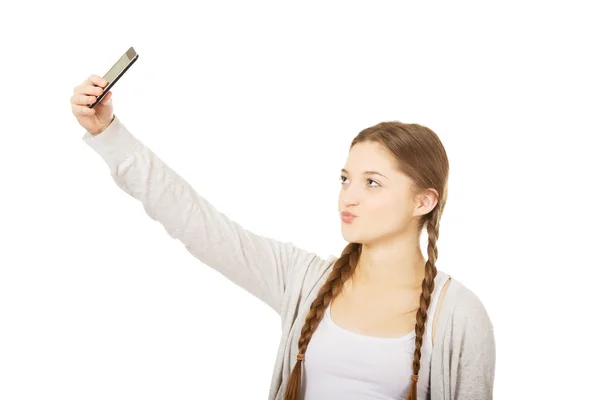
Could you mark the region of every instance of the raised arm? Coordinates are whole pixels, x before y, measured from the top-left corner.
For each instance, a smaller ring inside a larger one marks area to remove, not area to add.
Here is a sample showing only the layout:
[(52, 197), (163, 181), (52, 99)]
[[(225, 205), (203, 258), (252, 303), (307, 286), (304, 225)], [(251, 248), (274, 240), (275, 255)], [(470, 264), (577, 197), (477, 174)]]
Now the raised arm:
[(115, 115), (109, 126), (99, 134), (85, 133), (82, 139), (104, 159), (110, 169), (113, 179), (121, 189), (141, 202), (147, 214), (153, 219), (161, 223), (170, 236), (180, 240), (188, 251), (201, 262), (211, 267), (270, 306), (280, 314), (286, 279), (289, 269), (296, 265), (308, 266), (317, 255), (294, 246), (291, 242), (282, 242), (250, 232), (222, 213), (194, 190), (191, 186), (130, 132)]

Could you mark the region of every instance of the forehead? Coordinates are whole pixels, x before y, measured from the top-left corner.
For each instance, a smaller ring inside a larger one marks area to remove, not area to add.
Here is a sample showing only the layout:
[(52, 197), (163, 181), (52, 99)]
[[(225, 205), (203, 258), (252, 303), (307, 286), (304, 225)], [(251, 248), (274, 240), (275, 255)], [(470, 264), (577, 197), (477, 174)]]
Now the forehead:
[(364, 169), (372, 169), (386, 171), (388, 172), (397, 171), (397, 162), (387, 148), (377, 142), (367, 141), (355, 144), (350, 151), (346, 163), (346, 169), (360, 169), (359, 173)]

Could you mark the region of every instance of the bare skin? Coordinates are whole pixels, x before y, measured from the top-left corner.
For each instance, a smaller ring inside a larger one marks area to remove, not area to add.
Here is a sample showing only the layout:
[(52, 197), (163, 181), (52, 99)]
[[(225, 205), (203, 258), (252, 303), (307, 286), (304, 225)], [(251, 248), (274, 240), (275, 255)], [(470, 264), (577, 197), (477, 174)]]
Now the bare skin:
[[(406, 335), (414, 329), (419, 306), (426, 261), (421, 252), (417, 232), (418, 221), (436, 206), (438, 199), (438, 192), (432, 188), (414, 192), (411, 179), (397, 168), (395, 157), (378, 143), (370, 142), (360, 142), (351, 149), (342, 173), (338, 205), (339, 212), (346, 211), (357, 216), (351, 223), (342, 223), (342, 235), (347, 242), (362, 244), (361, 255), (352, 277), (345, 282), (341, 293), (331, 303), (331, 318), (342, 328), (369, 336), (382, 337), (398, 337)], [(435, 315), (427, 318), (433, 318), (432, 333), (435, 333), (441, 307), (447, 288), (447, 283), (441, 292)]]
[[(369, 336), (387, 338), (400, 337), (408, 334), (414, 329), (421, 290), (398, 292), (393, 294), (383, 293), (375, 288), (351, 286), (350, 280), (345, 283), (343, 291), (331, 302), (331, 318), (339, 326), (347, 330)], [(434, 338), (440, 312), (442, 308), (443, 302), (450, 280), (449, 278), (441, 291), (433, 320), (432, 334)]]
[(72, 112), (80, 125), (93, 135), (95, 136), (103, 132), (110, 125), (114, 118), (112, 99), (112, 93), (110, 90), (103, 99), (93, 108), (89, 108), (88, 105), (94, 103), (98, 97), (102, 94), (108, 82), (98, 75), (93, 74), (73, 89), (73, 94), (70, 99)]

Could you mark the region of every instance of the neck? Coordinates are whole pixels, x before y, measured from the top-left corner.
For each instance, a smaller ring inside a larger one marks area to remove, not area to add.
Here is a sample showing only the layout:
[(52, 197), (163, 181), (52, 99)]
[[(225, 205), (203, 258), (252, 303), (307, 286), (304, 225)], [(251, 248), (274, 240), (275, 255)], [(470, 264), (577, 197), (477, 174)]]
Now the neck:
[(425, 274), (426, 259), (422, 255), (417, 238), (398, 237), (392, 240), (384, 241), (362, 245), (361, 255), (352, 278), (355, 284), (362, 285), (379, 290), (390, 290), (394, 291), (401, 290), (420, 290)]

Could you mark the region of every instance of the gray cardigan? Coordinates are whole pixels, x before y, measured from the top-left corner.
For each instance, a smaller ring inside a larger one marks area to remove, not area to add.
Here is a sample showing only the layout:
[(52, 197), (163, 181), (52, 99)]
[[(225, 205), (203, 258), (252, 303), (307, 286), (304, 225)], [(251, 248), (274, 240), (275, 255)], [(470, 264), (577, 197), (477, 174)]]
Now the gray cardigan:
[[(282, 334), (273, 372), (269, 400), (282, 400), (286, 383), (296, 360), (298, 339), (307, 311), (329, 273), (336, 257), (332, 255), (324, 259), (289, 242), (282, 242), (250, 232), (220, 212), (196, 192), (193, 188), (129, 131), (115, 114), (113, 122), (101, 133), (94, 136), (86, 131), (82, 139), (103, 158), (110, 170), (113, 179), (122, 190), (141, 202), (149, 217), (161, 223), (170, 236), (179, 240), (192, 255), (274, 309), (281, 316)], [(495, 369), (495, 343), (493, 326), (484, 306), (475, 294), (453, 277), (441, 306), (436, 329), (431, 364), (430, 386), (432, 400), (492, 400)]]

